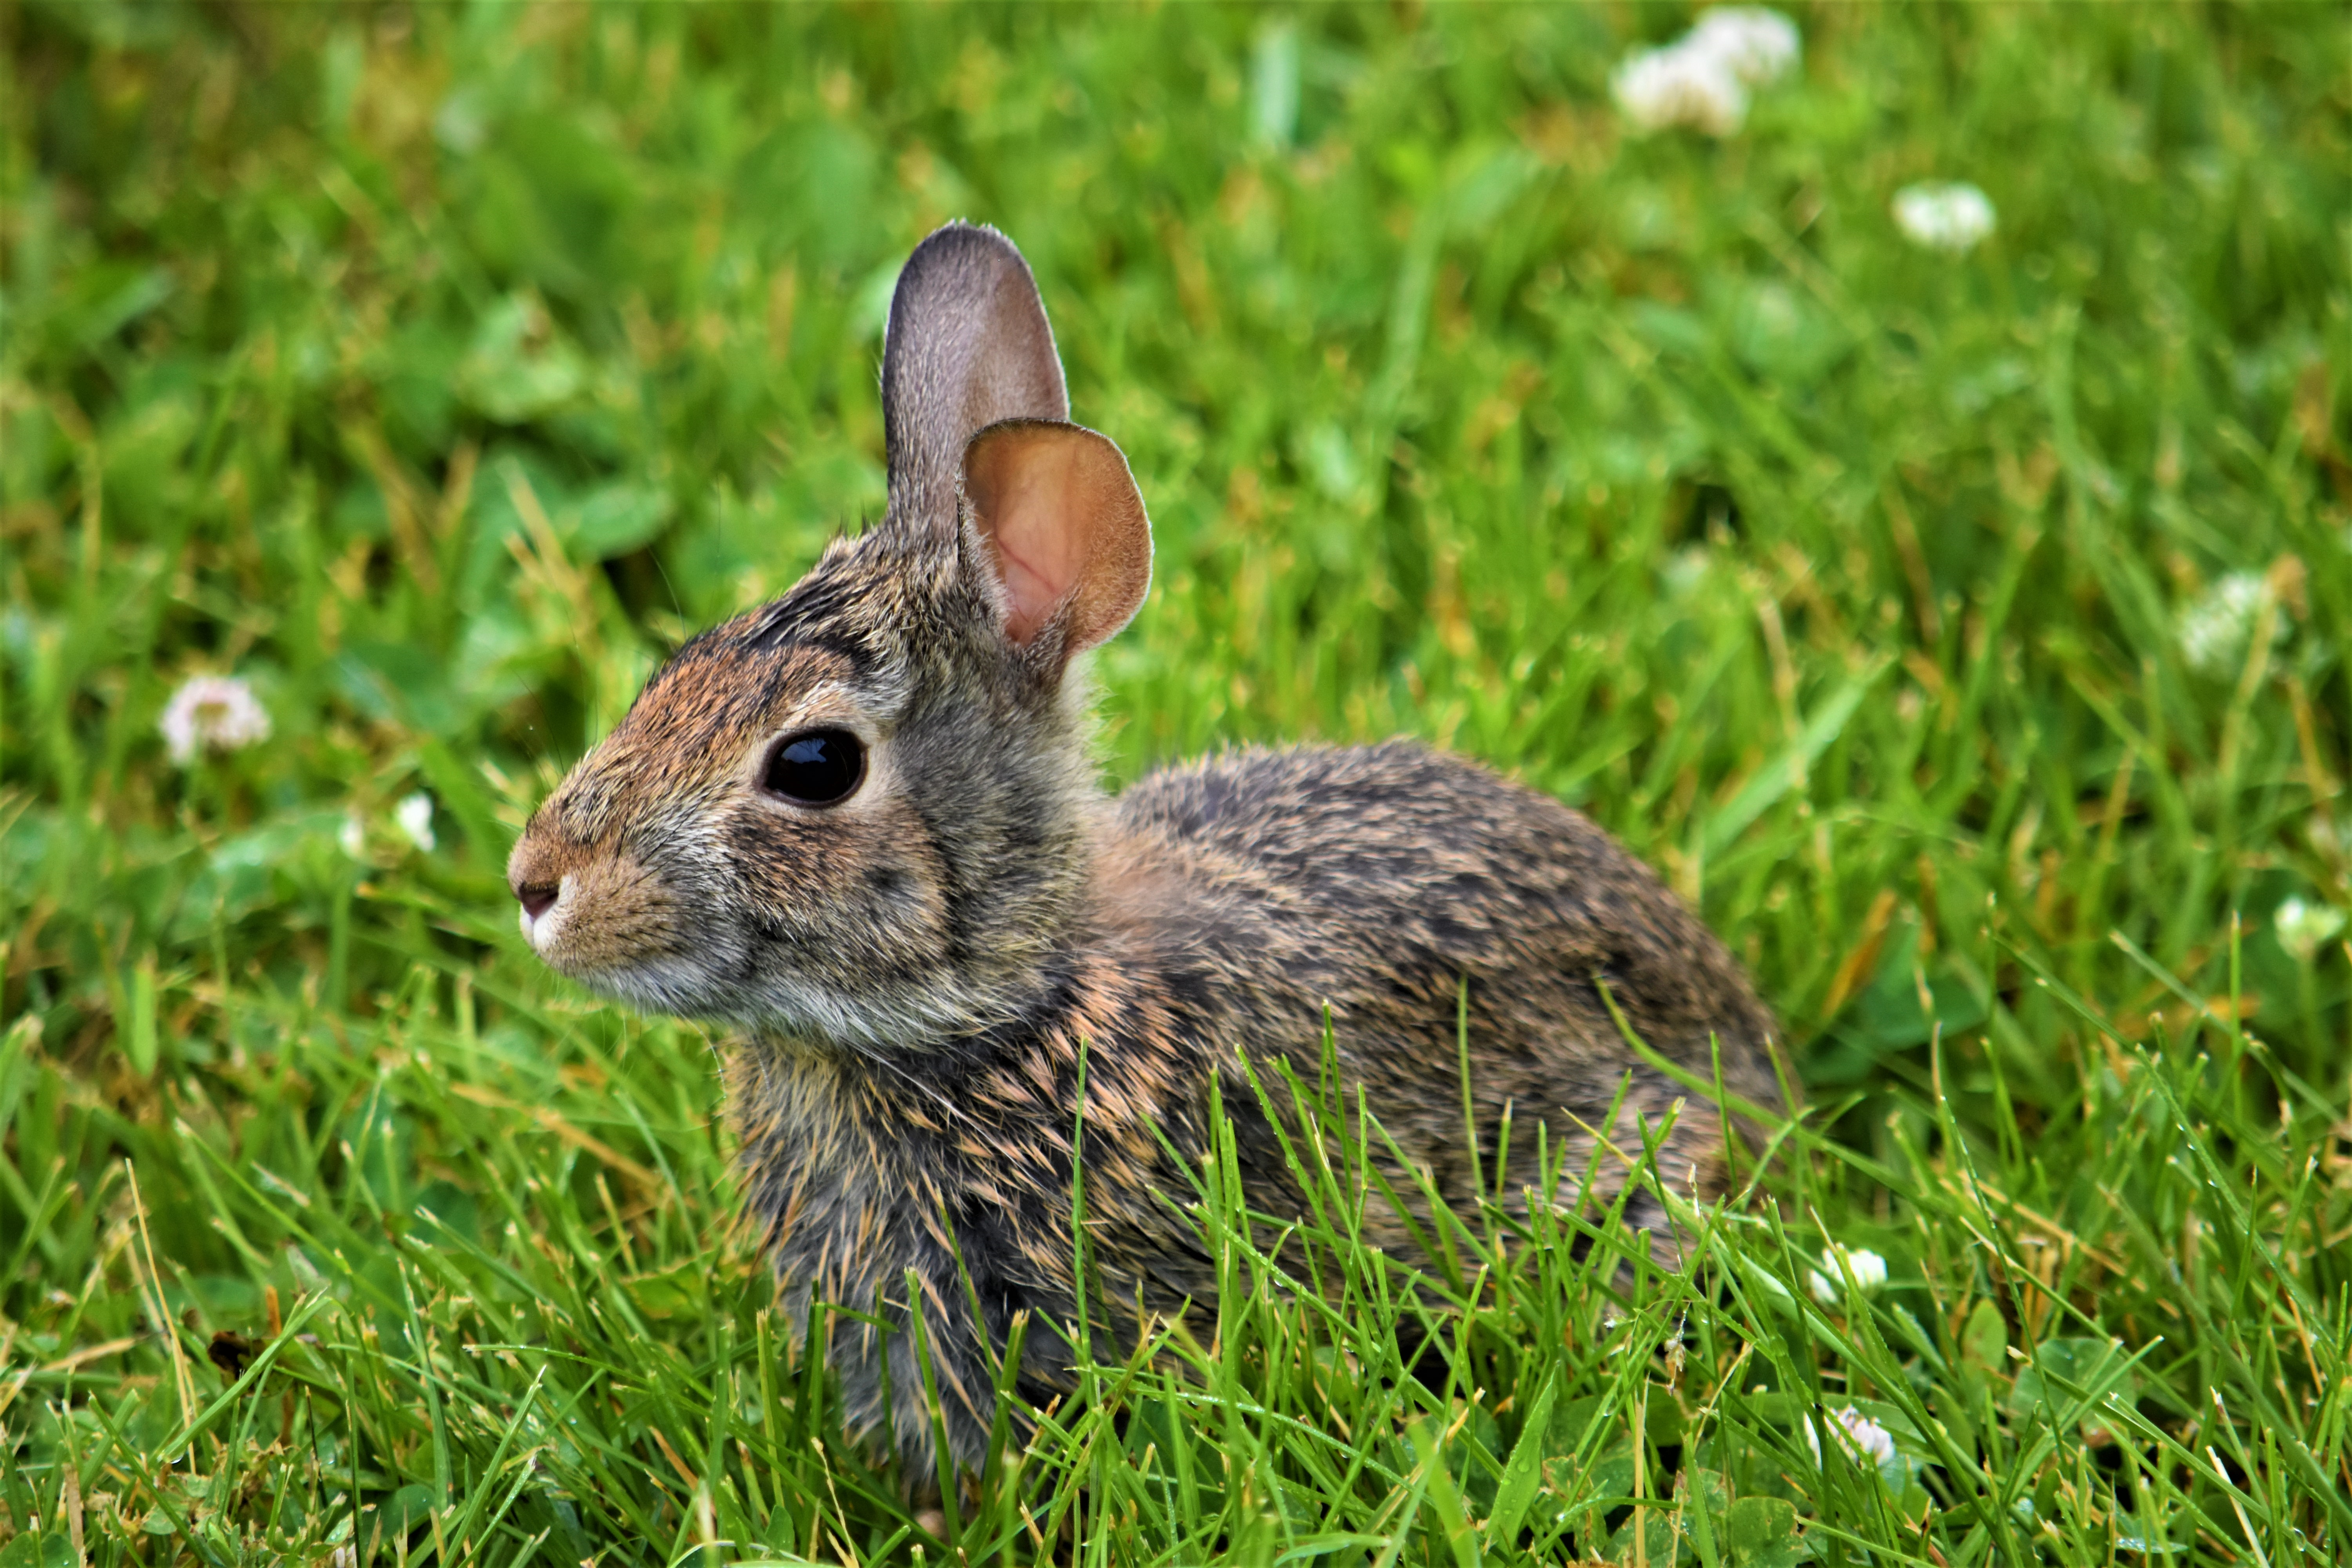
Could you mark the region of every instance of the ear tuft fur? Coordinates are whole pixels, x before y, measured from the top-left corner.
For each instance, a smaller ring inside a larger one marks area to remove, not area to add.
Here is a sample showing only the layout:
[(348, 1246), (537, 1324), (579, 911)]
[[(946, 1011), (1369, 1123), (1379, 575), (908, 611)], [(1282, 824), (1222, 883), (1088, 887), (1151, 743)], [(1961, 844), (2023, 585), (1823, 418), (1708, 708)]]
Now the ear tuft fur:
[(956, 528), (955, 485), (966, 445), (978, 430), (1007, 419), (1066, 420), (1069, 407), (1050, 325), (1028, 266), (1010, 240), (992, 228), (954, 222), (937, 230), (917, 247), (899, 275), (888, 319), (882, 380), (890, 517), (901, 525), (948, 539)]
[(993, 590), (1006, 636), (1018, 647), (1028, 647), (1052, 631), (1063, 659), (1103, 643), (1125, 626), (1143, 602), (1150, 578), (1151, 541), (1146, 510), (1123, 454), (1108, 438), (1076, 424), (1013, 419), (992, 425), (972, 438), (962, 458), (967, 554)]

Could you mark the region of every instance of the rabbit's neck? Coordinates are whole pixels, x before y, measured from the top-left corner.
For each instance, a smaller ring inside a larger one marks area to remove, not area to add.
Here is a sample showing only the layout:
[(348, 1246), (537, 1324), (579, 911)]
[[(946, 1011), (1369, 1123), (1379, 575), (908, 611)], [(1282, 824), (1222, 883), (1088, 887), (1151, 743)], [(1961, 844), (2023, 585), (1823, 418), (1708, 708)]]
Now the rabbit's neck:
[(737, 1057), (730, 1075), (745, 1175), (782, 1272), (833, 1300), (862, 1302), (943, 1243), (942, 1223), (952, 1224), (967, 1250), (1032, 1252), (1010, 1238), (1061, 1235), (1070, 1215), (1074, 1155), (1082, 1147), (1092, 1211), (1109, 1237), (1153, 1234), (1167, 1219), (1152, 1192), (1182, 1184), (1164, 1165), (1163, 1136), (1196, 1121), (1202, 1067), (1182, 1021), (1150, 985), (1114, 930), (1068, 952), (1047, 994), (1033, 1010), (974, 1034), (940, 1038), (925, 1049), (858, 1049), (800, 1040), (756, 1038)]

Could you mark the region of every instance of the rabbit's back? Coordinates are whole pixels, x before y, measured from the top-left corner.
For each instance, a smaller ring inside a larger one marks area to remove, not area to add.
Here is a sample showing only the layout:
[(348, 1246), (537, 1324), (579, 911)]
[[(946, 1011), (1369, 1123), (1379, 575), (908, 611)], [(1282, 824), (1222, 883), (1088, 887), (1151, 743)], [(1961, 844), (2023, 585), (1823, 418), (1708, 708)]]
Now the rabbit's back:
[[(1328, 1005), (1342, 1065), (1391, 1132), (1438, 1173), (1442, 1191), (1467, 1173), (1459, 1045), (1466, 1024), (1473, 1095), (1490, 1129), (1511, 1105), (1521, 1154), (1532, 1152), (1532, 1119), (1553, 1119), (1552, 1147), (1578, 1143), (1575, 1123), (1598, 1124), (1631, 1069), (1630, 1109), (1656, 1117), (1685, 1092), (1640, 1060), (1610, 1012), (1610, 1001), (1657, 1052), (1707, 1079), (1719, 1055), (1727, 1088), (1764, 1103), (1776, 1099), (1763, 1048), (1772, 1023), (1728, 952), (1653, 874), (1580, 814), (1475, 765), (1405, 742), (1375, 746), (1237, 752), (1146, 777), (1115, 803), (1115, 860), (1144, 882), (1137, 917), (1163, 924), (1202, 997), (1225, 1015), (1212, 1032), (1306, 1066), (1319, 1046), (1318, 1016)], [(1712, 1180), (1720, 1135), (1710, 1115), (1685, 1110), (1702, 1186)]]

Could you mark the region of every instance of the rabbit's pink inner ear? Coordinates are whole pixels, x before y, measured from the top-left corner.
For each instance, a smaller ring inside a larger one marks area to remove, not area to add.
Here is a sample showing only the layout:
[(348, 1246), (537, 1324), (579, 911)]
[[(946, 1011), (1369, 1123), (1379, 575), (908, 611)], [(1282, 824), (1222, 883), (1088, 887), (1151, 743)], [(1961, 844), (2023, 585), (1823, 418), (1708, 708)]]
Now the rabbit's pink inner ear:
[(1058, 621), (1066, 654), (1076, 654), (1108, 639), (1133, 616), (1149, 589), (1151, 542), (1144, 506), (1122, 453), (1109, 439), (1079, 426), (1045, 421), (1007, 421), (982, 431), (967, 446), (962, 482), (971, 521), (998, 589), (1009, 638), (1024, 647)]

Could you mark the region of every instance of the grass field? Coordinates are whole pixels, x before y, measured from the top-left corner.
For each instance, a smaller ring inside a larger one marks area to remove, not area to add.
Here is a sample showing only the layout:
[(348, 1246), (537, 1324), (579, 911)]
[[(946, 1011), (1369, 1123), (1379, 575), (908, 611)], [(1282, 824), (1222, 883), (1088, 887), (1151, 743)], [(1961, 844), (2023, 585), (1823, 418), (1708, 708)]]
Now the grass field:
[[(1805, 59), (1729, 136), (1629, 131), (1609, 72), (1690, 21), (1678, 6), (1057, 9), (163, 6), (10, 4), (0, 110), (0, 1568), (97, 1563), (1324, 1563), (2305, 1564), (2352, 1554), (2352, 25), (2337, 7), (1827, 7), (1800, 12)], [(1097, 664), (1112, 779), (1223, 742), (1421, 734), (1579, 805), (1660, 868), (1746, 959), (1780, 1016), (1809, 1105), (1745, 1200), (1690, 1220), (1693, 1266), (1615, 1294), (1605, 1230), (1592, 1267), (1489, 1212), (1463, 1215), (1422, 1298), (1347, 1239), (1361, 1191), (1342, 1167), (1314, 1221), (1269, 1239), (1209, 1169), (1199, 1215), (1229, 1282), (1219, 1316), (1136, 1364), (1107, 1364), (933, 1520), (858, 1454), (738, 1224), (711, 1036), (594, 1006), (522, 950), (499, 868), (527, 810), (686, 633), (777, 591), (883, 497), (875, 367), (894, 268), (935, 222), (992, 220), (1025, 247), (1055, 319), (1076, 415), (1126, 447), (1158, 529), (1155, 595)], [(195, 674), (248, 681), (271, 726), (258, 744), (174, 760), (159, 721)], [(1956, 178), (1984, 188), (1999, 227), (1965, 255), (1909, 244), (1889, 214), (1899, 187)]]

